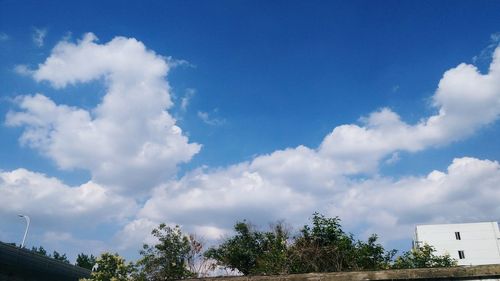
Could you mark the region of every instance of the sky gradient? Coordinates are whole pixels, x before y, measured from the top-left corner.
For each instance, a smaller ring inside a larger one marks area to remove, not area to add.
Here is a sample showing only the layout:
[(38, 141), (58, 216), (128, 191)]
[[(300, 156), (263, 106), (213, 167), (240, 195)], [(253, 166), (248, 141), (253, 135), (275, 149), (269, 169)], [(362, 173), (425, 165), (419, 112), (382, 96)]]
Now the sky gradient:
[(314, 211), (341, 218), (346, 229), (361, 238), (377, 232), (387, 247), (408, 250), (415, 224), (500, 220), (500, 121), (500, 18), (498, 1), (189, 1), (84, 1), (76, 3), (61, 1), (0, 1), (0, 202), (0, 241), (19, 243), (25, 226), (16, 214), (25, 213), (33, 219), (27, 246), (40, 246), (67, 253), (73, 260), (78, 252), (116, 251), (133, 260), (143, 242), (151, 241), (148, 232), (161, 222), (181, 225), (186, 232), (194, 232), (213, 242), (230, 232), (235, 220), (247, 219), (263, 228), (275, 220), (283, 219), (296, 229), (305, 223)]

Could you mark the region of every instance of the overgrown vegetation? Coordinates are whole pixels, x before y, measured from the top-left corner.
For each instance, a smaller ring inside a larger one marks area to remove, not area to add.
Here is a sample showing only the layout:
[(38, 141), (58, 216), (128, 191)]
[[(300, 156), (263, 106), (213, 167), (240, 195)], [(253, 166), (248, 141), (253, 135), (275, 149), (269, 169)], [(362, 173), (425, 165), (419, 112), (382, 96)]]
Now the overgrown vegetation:
[(136, 275), (136, 269), (132, 263), (126, 263), (125, 259), (116, 254), (107, 253), (103, 253), (96, 261), (97, 265), (97, 269), (91, 273), (91, 278), (82, 279), (79, 281), (126, 281), (139, 280)]
[[(172, 227), (161, 224), (151, 232), (157, 242), (153, 245), (145, 244), (140, 252), (141, 258), (135, 263), (128, 263), (117, 254), (104, 253), (98, 258), (81, 253), (77, 256), (76, 265), (93, 270), (91, 277), (81, 281), (158, 281), (183, 279), (193, 277), (203, 277), (222, 269), (227, 269), (237, 274), (250, 275), (271, 275), (301, 273), (375, 270), (413, 268), (446, 267), (456, 266), (458, 262), (447, 255), (441, 256), (435, 255), (435, 249), (427, 244), (406, 252), (396, 257), (396, 250), (386, 250), (378, 241), (378, 236), (374, 233), (365, 241), (357, 239), (350, 233), (345, 232), (338, 217), (326, 217), (318, 213), (313, 213), (310, 224), (306, 224), (293, 237), (289, 228), (282, 222), (275, 223), (266, 231), (261, 231), (247, 221), (236, 222), (234, 226), (234, 235), (226, 238), (218, 245), (205, 250), (203, 242), (192, 235), (183, 234), (179, 226)], [(43, 247), (33, 247), (31, 251), (69, 263), (67, 256), (54, 251), (50, 256)]]
[(372, 235), (367, 242), (355, 240), (352, 234), (345, 233), (341, 227), (339, 218), (328, 218), (315, 212), (312, 218), (312, 225), (305, 225), (297, 236), (290, 240), (288, 232), (282, 224), (277, 224), (269, 232), (259, 232), (246, 222), (238, 222), (235, 226), (236, 235), (227, 239), (219, 246), (208, 250), (205, 256), (216, 261), (217, 265), (236, 270), (246, 275), (251, 274), (267, 275), (275, 274), (319, 272), (330, 272), (360, 270), (369, 270), (386, 269), (391, 267), (391, 262), (396, 252), (395, 250), (387, 251), (377, 242), (378, 236)]
[(407, 252), (397, 258), (392, 266), (392, 267), (396, 269), (413, 268), (419, 268), (442, 267), (449, 267), (457, 265), (457, 261), (453, 259), (448, 255), (438, 256), (434, 255), (435, 250), (432, 246), (426, 245), (422, 246)]
[(164, 280), (171, 280), (182, 279), (188, 277), (194, 277), (194, 273), (189, 270), (189, 265), (192, 244), (188, 236), (182, 234), (178, 225), (172, 228), (162, 224), (152, 231), (153, 236), (157, 238), (159, 242), (155, 245), (151, 245), (144, 244), (140, 253), (142, 257), (137, 264), (139, 266), (141, 277), (145, 280), (157, 281)]

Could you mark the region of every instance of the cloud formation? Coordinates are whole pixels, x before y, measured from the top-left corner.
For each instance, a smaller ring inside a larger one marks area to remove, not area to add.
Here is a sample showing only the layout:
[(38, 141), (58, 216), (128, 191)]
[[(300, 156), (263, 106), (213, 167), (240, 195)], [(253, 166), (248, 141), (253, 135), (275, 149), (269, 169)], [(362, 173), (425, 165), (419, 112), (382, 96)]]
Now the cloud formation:
[(181, 99), (180, 107), (182, 111), (186, 111), (190, 103), (192, 98), (194, 97), (196, 92), (195, 89), (189, 88), (187, 89), (186, 90), (184, 95)]
[[(53, 219), (86, 218), (111, 205), (109, 219), (125, 221), (126, 225), (115, 236), (116, 245), (124, 249), (148, 241), (150, 229), (161, 222), (182, 224), (186, 229), (213, 239), (228, 231), (236, 220), (247, 218), (260, 225), (279, 219), (286, 219), (295, 226), (305, 222), (312, 212), (319, 211), (332, 216), (339, 215), (350, 229), (380, 233), (391, 239), (408, 238), (414, 223), (447, 222), (474, 220), (492, 220), (500, 218), (500, 210), (497, 206), (500, 194), (495, 184), (500, 181), (500, 166), (497, 162), (472, 158), (456, 158), (445, 171), (432, 171), (428, 175), (392, 179), (377, 174), (381, 164), (398, 162), (400, 151), (416, 152), (466, 138), (481, 128), (497, 120), (500, 113), (500, 48), (496, 48), (488, 72), (482, 75), (474, 65), (462, 64), (445, 72), (431, 100), (436, 114), (423, 118), (415, 124), (407, 124), (390, 108), (383, 108), (361, 119), (361, 124), (348, 124), (335, 127), (316, 147), (296, 146), (257, 156), (252, 160), (225, 167), (195, 169), (176, 179), (177, 165), (189, 161), (200, 149), (200, 145), (189, 141), (167, 110), (173, 106), (166, 77), (169, 70), (169, 60), (156, 54), (134, 39), (117, 37), (105, 44), (99, 44), (95, 36), (89, 33), (76, 43), (65, 41), (59, 43), (45, 62), (30, 74), (36, 81), (47, 82), (56, 89), (102, 79), (107, 91), (101, 102), (91, 110), (56, 103), (41, 93), (16, 98), (18, 109), (7, 114), (6, 124), (24, 128), (20, 141), (53, 160), (62, 169), (85, 169), (91, 171), (92, 181), (77, 187), (68, 187), (56, 179), (21, 169), (3, 173), (0, 185), (0, 206), (13, 209), (31, 208), (21, 198), (29, 198), (38, 206), (48, 206), (42, 215)], [(198, 117), (208, 124), (217, 125), (220, 121), (199, 110)], [(133, 197), (142, 192), (149, 195), (145, 203), (137, 208)], [(50, 194), (62, 193), (65, 200), (49, 206)], [(72, 212), (58, 215), (57, 210), (67, 208), (67, 203), (76, 206)], [(185, 110), (190, 102), (187, 94), (179, 106)], [(77, 241), (69, 235), (67, 241)], [(362, 181), (356, 175), (364, 175)]]
[(80, 225), (88, 226), (106, 222), (112, 222), (116, 223), (125, 221), (137, 212), (138, 207), (135, 201), (111, 192), (104, 187), (91, 181), (78, 186), (68, 186), (56, 178), (22, 169), (17, 169), (9, 172), (0, 172), (0, 213), (2, 217), (14, 217), (20, 213), (27, 214), (40, 225), (50, 226), (58, 230), (60, 224), (63, 229), (76, 228)]
[[(424, 176), (407, 177), (398, 179), (379, 177), (366, 180), (349, 180), (345, 178), (332, 178), (327, 182), (327, 171), (310, 172), (318, 178), (306, 184), (293, 181), (301, 176), (299, 174), (285, 182), (286, 177), (273, 177), (261, 170), (252, 170), (252, 164), (242, 164), (223, 170), (206, 173), (199, 171), (190, 173), (177, 182), (173, 182), (157, 189), (153, 196), (139, 213), (137, 220), (127, 227), (128, 233), (124, 233), (124, 237), (134, 237), (139, 242), (139, 236), (130, 227), (149, 221), (148, 225), (164, 221), (183, 225), (189, 230), (212, 239), (229, 232), (232, 224), (237, 220), (248, 219), (258, 225), (264, 226), (269, 222), (284, 219), (296, 227), (306, 222), (309, 216), (316, 211), (332, 216), (340, 216), (348, 229), (357, 231), (367, 236), (372, 233), (380, 233), (385, 241), (397, 239), (408, 239), (411, 235), (414, 225), (420, 223), (438, 223), (499, 220), (500, 216), (500, 208), (497, 203), (500, 198), (500, 191), (497, 184), (500, 180), (500, 166), (498, 162), (465, 157), (454, 159), (446, 171), (433, 171)], [(311, 177), (303, 181), (315, 179)]]
[(177, 164), (189, 161), (200, 149), (200, 145), (188, 142), (175, 120), (166, 110), (172, 106), (168, 84), (165, 80), (169, 67), (165, 59), (146, 49), (144, 45), (136, 40), (118, 37), (105, 44), (98, 44), (97, 39), (93, 34), (89, 33), (76, 43), (64, 41), (56, 45), (51, 54), (32, 74), (36, 81), (47, 81), (56, 89), (79, 83), (84, 83), (102, 78), (107, 91), (100, 104), (91, 110), (57, 104), (48, 97), (41, 94), (17, 97), (19, 111), (11, 111), (7, 116), (6, 123), (11, 126), (19, 126), (25, 128), (20, 142), (40, 151), (44, 155), (54, 160), (61, 169), (85, 169), (91, 171), (92, 181), (126, 191), (142, 192), (175, 174)]
[(45, 38), (47, 34), (47, 29), (45, 28), (34, 28), (33, 30), (32, 39), (34, 44), (38, 47), (43, 47)]
[[(211, 126), (219, 126), (224, 124), (226, 120), (213, 117), (212, 118), (208, 112), (200, 111), (198, 111), (197, 114), (198, 118), (200, 118), (203, 122), (204, 123)], [(213, 111), (217, 113), (217, 109)]]
[[(317, 149), (300, 146), (258, 156), (251, 161), (217, 169), (201, 169), (190, 172), (177, 181), (170, 182), (156, 189), (152, 197), (139, 213), (138, 218), (156, 221), (168, 221), (199, 227), (217, 227), (220, 232), (227, 231), (235, 220), (248, 218), (261, 225), (272, 220), (287, 218), (295, 225), (305, 221), (312, 212), (320, 211), (333, 215), (340, 215), (353, 228), (377, 231), (395, 239), (409, 236), (414, 223), (442, 222), (500, 218), (500, 210), (496, 205), (482, 202), (493, 202), (500, 200), (500, 193), (494, 189), (500, 175), (498, 162), (468, 158), (455, 159), (446, 172), (435, 171), (424, 177), (396, 179), (385, 178), (376, 173), (383, 160), (391, 162), (398, 158), (398, 151), (416, 152), (431, 147), (440, 146), (467, 137), (482, 127), (495, 121), (500, 113), (500, 48), (496, 49), (488, 74), (481, 74), (473, 65), (461, 64), (445, 73), (432, 100), (437, 113), (413, 125), (403, 122), (396, 113), (385, 107), (363, 119), (363, 125), (350, 124), (336, 127), (324, 139)], [(376, 175), (360, 181), (350, 177), (359, 174)]]
[(380, 160), (396, 151), (403, 151), (416, 152), (431, 147), (441, 146), (464, 138), (469, 136), (480, 128), (497, 120), (500, 113), (500, 47), (495, 50), (488, 74), (481, 74), (475, 66), (462, 63), (456, 67), (445, 72), (432, 99), (437, 114), (424, 119), (413, 125), (403, 122), (398, 114), (387, 108), (375, 112), (363, 119), (364, 125), (360, 126), (353, 124), (338, 126), (324, 139), (319, 148), (318, 153), (339, 162), (343, 173), (352, 174), (376, 171)]

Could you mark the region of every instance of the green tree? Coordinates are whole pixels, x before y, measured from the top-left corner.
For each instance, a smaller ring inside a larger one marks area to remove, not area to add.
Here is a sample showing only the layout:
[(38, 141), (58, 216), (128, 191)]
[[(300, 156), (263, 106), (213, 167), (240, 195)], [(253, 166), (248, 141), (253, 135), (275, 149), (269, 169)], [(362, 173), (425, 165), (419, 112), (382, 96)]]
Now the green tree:
[(42, 247), (44, 246), (40, 246), (38, 247), (33, 247), (32, 246), (31, 251), (40, 255), (41, 255), (66, 263), (70, 263), (68, 259), (66, 254), (62, 254), (54, 250), (52, 254), (48, 254), (46, 250)]
[(53, 253), (51, 257), (56, 260), (66, 263), (70, 263), (66, 255), (67, 254), (60, 254), (59, 252), (55, 251), (53, 251)]
[(40, 246), (38, 247), (32, 247), (31, 250), (32, 252), (45, 256), (51, 256), (49, 255), (48, 255), (46, 250), (42, 247), (44, 246)]
[(344, 232), (341, 227), (340, 220), (338, 217), (328, 218), (318, 213), (314, 213), (312, 219), (312, 226), (305, 225), (301, 230), (299, 236), (295, 237), (295, 242), (290, 249), (289, 255), (290, 269), (291, 273), (324, 272), (332, 272), (356, 269), (356, 252), (355, 241), (352, 235)]
[(161, 223), (158, 228), (156, 228), (152, 231), (152, 235), (156, 237), (159, 241), (156, 245), (152, 246), (145, 244), (140, 252), (142, 257), (137, 264), (140, 270), (140, 274), (141, 278), (145, 278), (152, 281), (181, 279), (194, 276), (193, 272), (189, 270), (188, 266), (191, 250), (191, 245), (189, 237), (183, 234), (178, 225), (173, 228)]
[(263, 252), (257, 257), (257, 265), (253, 273), (257, 274), (272, 275), (288, 273), (288, 249), (289, 231), (282, 221), (272, 226), (270, 231), (264, 233), (263, 238), (261, 243)]
[(236, 235), (226, 240), (217, 248), (211, 248), (205, 253), (205, 257), (215, 260), (218, 265), (226, 267), (232, 270), (237, 270), (246, 275), (251, 274), (257, 266), (257, 258), (262, 255), (263, 251), (262, 245), (263, 235), (261, 232), (255, 231), (251, 225), (248, 222), (244, 221), (242, 222), (237, 222), (234, 227)]
[(390, 267), (393, 259), (397, 251), (395, 250), (386, 251), (381, 244), (377, 243), (378, 237), (375, 233), (368, 238), (367, 242), (359, 241), (355, 244), (356, 252), (355, 256), (356, 258), (356, 266), (358, 270), (378, 270), (391, 268)]
[(83, 253), (79, 253), (76, 260), (76, 265), (80, 267), (85, 268), (91, 270), (92, 268), (96, 263), (96, 257), (91, 254), (90, 256)]
[(233, 270), (237, 270), (245, 275), (254, 274), (281, 274), (287, 272), (287, 248), (288, 232), (282, 223), (277, 224), (268, 232), (263, 232), (255, 230), (253, 226), (244, 220), (235, 224), (234, 228), (236, 235), (225, 240), (222, 244), (215, 248), (210, 248), (205, 254), (206, 257), (215, 261), (217, 265)]
[(392, 267), (396, 269), (411, 268), (421, 268), (444, 267), (451, 267), (457, 265), (457, 261), (448, 255), (444, 255), (440, 256), (435, 254), (435, 248), (429, 245), (425, 244), (422, 246), (411, 250), (404, 253), (401, 256), (397, 257)]
[(127, 264), (124, 258), (120, 257), (118, 254), (104, 253), (96, 260), (97, 266), (97, 270), (92, 272), (90, 278), (80, 279), (80, 281), (130, 281), (134, 280), (131, 275), (135, 272), (134, 266), (130, 263)]

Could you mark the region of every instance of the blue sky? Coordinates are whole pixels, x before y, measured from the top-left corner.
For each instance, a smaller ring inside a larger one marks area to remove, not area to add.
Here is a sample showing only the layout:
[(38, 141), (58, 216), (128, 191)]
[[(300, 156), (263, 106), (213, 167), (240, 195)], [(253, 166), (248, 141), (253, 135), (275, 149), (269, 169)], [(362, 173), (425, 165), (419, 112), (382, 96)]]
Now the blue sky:
[(315, 211), (341, 216), (347, 229), (362, 237), (377, 231), (387, 246), (407, 250), (414, 224), (498, 220), (500, 211), (490, 200), (499, 199), (500, 151), (497, 140), (500, 136), (500, 79), (494, 58), (500, 38), (500, 3), (496, 1), (248, 1), (87, 1), (69, 3), (64, 1), (0, 1), (0, 137), (0, 216), (2, 223), (0, 240), (16, 242), (22, 234), (23, 225), (15, 215), (20, 212), (33, 216), (33, 229), (27, 245), (41, 245), (74, 255), (78, 252), (118, 251), (133, 259), (152, 226), (162, 222), (182, 225), (186, 231), (197, 232), (213, 241), (228, 231), (236, 220), (246, 218), (263, 227), (272, 220), (285, 219), (297, 228)]

